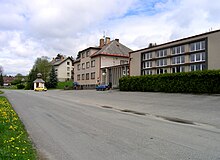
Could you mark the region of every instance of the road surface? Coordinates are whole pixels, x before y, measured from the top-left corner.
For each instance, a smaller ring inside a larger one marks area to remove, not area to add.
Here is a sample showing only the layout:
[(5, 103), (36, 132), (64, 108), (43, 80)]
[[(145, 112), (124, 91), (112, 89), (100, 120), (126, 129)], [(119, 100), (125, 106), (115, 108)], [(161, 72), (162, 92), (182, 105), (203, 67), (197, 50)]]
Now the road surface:
[(4, 90), (5, 94), (20, 117), (24, 124), (39, 152), (41, 159), (56, 160), (156, 160), (220, 160), (220, 96), (216, 95), (212, 96), (206, 95), (175, 94), (155, 93), (126, 92), (112, 91), (99, 92), (95, 91), (72, 91), (50, 90), (46, 92), (42, 92), (11, 90)]

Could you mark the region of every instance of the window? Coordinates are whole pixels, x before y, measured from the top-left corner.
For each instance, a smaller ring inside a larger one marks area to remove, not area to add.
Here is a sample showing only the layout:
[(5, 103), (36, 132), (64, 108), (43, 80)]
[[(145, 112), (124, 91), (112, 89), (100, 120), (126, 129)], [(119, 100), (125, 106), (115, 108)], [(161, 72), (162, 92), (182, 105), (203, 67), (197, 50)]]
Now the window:
[(82, 53), (82, 58), (85, 58), (85, 52)]
[(91, 67), (95, 67), (95, 60), (92, 60), (91, 63)]
[(191, 54), (190, 57), (190, 61), (192, 62), (196, 62), (205, 61), (206, 57), (205, 59), (206, 55), (205, 57), (205, 52), (200, 52), (202, 53)]
[(77, 65), (77, 70), (80, 70), (80, 64)]
[(95, 79), (95, 72), (92, 72), (91, 75), (91, 79)]
[(205, 41), (201, 41), (199, 42), (191, 43), (190, 46), (190, 50), (191, 52), (195, 51), (204, 50), (205, 48)]
[(157, 74), (162, 74), (167, 73), (167, 69), (164, 69), (160, 68), (162, 69), (157, 69)]
[(172, 68), (172, 73), (174, 73), (185, 72), (185, 67), (183, 66), (177, 66)]
[(172, 50), (172, 54), (180, 54), (185, 53), (185, 46), (183, 45), (181, 46), (173, 47)]
[(82, 74), (82, 80), (86, 79), (85, 78), (85, 74)]
[(82, 68), (84, 71), (85, 67), (85, 63), (82, 63)]
[(143, 73), (143, 75), (152, 75), (153, 74), (152, 70), (144, 70)]
[(143, 69), (147, 68), (151, 68), (152, 66), (152, 61), (146, 61), (148, 62), (143, 62)]
[(149, 53), (143, 53), (143, 60), (147, 60), (152, 59), (152, 53), (151, 52)]
[(86, 57), (90, 56), (89, 55), (89, 51), (86, 51)]
[(185, 56), (180, 56), (176, 57), (172, 57), (171, 62), (172, 60), (172, 64), (181, 64), (185, 63)]
[(201, 64), (196, 64), (190, 65), (190, 71), (192, 71), (205, 70), (206, 69), (206, 65), (203, 63)]
[(156, 66), (166, 66), (167, 64), (167, 59), (161, 59), (156, 61)]
[(156, 52), (156, 57), (163, 57), (167, 56), (167, 49), (163, 49), (165, 50), (160, 50)]
[(86, 80), (89, 80), (89, 73), (86, 73)]
[(77, 80), (80, 80), (80, 74), (77, 75)]
[(67, 65), (70, 65), (70, 62), (67, 62)]
[(90, 66), (90, 62), (86, 62), (86, 68), (89, 68)]
[(70, 77), (70, 73), (68, 71), (67, 73), (67, 77)]
[(67, 71), (70, 71), (70, 67), (67, 67)]

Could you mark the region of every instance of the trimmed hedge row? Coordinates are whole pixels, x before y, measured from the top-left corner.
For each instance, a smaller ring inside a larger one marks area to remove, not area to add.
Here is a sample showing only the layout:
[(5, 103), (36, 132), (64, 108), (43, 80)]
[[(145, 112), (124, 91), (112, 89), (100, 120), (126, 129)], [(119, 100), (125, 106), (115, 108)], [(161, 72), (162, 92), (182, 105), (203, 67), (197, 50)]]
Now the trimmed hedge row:
[(153, 92), (159, 92), (180, 93), (220, 93), (220, 70), (207, 70), (205, 71), (186, 72), (180, 73), (166, 74), (154, 75), (136, 76), (132, 76), (122, 77), (119, 81), (119, 87), (121, 91), (132, 91)]

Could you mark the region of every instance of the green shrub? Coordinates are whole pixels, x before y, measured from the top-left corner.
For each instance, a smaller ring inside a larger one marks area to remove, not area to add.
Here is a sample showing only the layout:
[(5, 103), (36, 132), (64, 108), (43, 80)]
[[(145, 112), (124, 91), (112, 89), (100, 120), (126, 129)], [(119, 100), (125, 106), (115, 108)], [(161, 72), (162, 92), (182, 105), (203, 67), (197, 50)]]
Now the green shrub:
[(180, 73), (168, 74), (152, 75), (136, 76), (132, 76), (122, 77), (119, 81), (119, 87), (121, 91), (140, 91), (147, 92), (145, 91), (152, 92), (160, 92), (181, 93), (220, 93), (220, 70), (211, 70), (207, 71), (202, 71), (188, 72)]
[(66, 87), (72, 87), (73, 86), (73, 82), (72, 81), (68, 81), (66, 82), (58, 82), (57, 87), (55, 88), (60, 89), (64, 89)]
[(25, 87), (26, 86), (22, 84), (18, 84), (17, 87), (17, 89), (24, 89)]

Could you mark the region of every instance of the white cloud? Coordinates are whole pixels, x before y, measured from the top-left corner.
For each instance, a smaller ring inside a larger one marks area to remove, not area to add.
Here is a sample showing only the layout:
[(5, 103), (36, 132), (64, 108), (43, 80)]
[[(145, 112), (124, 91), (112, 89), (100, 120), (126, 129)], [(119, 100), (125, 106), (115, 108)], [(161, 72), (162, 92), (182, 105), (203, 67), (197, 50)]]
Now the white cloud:
[(54, 57), (56, 54), (61, 53), (75, 57), (78, 51), (90, 46), (98, 45), (99, 40), (103, 35), (103, 31), (112, 38), (119, 38), (122, 43), (133, 49), (137, 49), (147, 47), (149, 43), (161, 43), (188, 36), (205, 32), (211, 29), (219, 29), (220, 20), (218, 16), (220, 13), (220, 3), (216, 0), (211, 1), (205, 0), (113, 0), (109, 1), (97, 0), (83, 0), (79, 1), (63, 0), (19, 0), (15, 1), (11, 0), (0, 0), (0, 63), (4, 68), (5, 73), (10, 74), (14, 74), (18, 73), (27, 74), (37, 57), (44, 56)]

